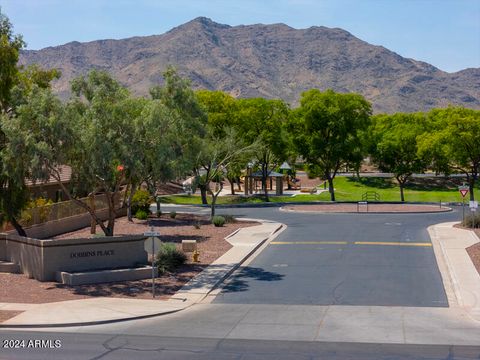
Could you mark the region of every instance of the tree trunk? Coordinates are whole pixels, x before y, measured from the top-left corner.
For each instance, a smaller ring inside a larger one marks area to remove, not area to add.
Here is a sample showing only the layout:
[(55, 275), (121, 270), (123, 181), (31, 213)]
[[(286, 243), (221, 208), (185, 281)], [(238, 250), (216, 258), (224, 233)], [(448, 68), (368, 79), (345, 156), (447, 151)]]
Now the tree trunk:
[(105, 195), (107, 196), (109, 208), (108, 207), (109, 212), (107, 225), (106, 230), (104, 232), (106, 236), (113, 236), (114, 232), (115, 219), (116, 219), (115, 203), (114, 199), (115, 193), (112, 194), (108, 193)]
[(208, 204), (207, 195), (207, 186), (202, 184), (199, 184), (198, 186), (200, 190), (201, 194), (202, 205), (203, 204)]
[(336, 201), (335, 198), (334, 188), (333, 179), (329, 174), (327, 177), (329, 187), (330, 197), (331, 197), (331, 201)]
[(211, 206), (211, 216), (210, 220), (213, 220), (213, 218), (215, 215), (215, 207), (218, 196), (222, 190), (223, 188), (223, 182), (220, 182), (220, 186), (218, 191), (214, 193), (215, 192), (211, 192), (212, 197)]
[(63, 192), (67, 195), (68, 199), (72, 201), (82, 208), (86, 210), (95, 221), (101, 228), (106, 235), (108, 231), (104, 224), (102, 220), (98, 217), (93, 209), (83, 202), (73, 197), (71, 193), (70, 192), (60, 180), (59, 176), (58, 175), (56, 179), (58, 184), (61, 188)]
[(19, 224), (15, 218), (15, 217), (12, 216), (10, 219), (11, 224), (13, 225), (19, 236), (27, 237), (27, 235), (25, 231), (21, 225)]
[(406, 178), (403, 179), (399, 176), (396, 177), (398, 183), (399, 183), (400, 190), (401, 202), (403, 202), (405, 201), (404, 192), (404, 186), (406, 182)]
[(235, 187), (234, 189), (235, 183), (233, 179), (228, 179), (230, 183), (231, 189), (231, 195), (235, 195)]
[(475, 181), (477, 176), (470, 176), (469, 181), (468, 180), (469, 185), (470, 201), (474, 201), (475, 199), (474, 193), (475, 185)]
[(136, 186), (132, 184), (130, 188), (130, 192), (127, 199), (127, 218), (129, 222), (133, 222), (132, 209), (131, 210), (132, 200), (134, 195), (136, 191)]
[(241, 186), (241, 182), (239, 176), (238, 178), (237, 176), (236, 181), (238, 187), (238, 191), (242, 191)]
[(268, 190), (267, 186), (267, 182), (268, 170), (266, 164), (263, 164), (262, 162), (262, 187), (264, 191), (265, 197), (265, 201), (268, 202), (269, 202)]

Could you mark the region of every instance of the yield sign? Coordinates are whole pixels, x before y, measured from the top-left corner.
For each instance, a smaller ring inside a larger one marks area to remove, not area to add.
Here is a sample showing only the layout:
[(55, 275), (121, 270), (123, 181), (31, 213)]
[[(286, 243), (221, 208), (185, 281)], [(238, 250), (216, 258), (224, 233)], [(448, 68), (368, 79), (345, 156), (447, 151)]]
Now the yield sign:
[(469, 188), (467, 187), (462, 187), (464, 186), (460, 187), (459, 188), (459, 192), (461, 193), (462, 197), (465, 197), (469, 191)]

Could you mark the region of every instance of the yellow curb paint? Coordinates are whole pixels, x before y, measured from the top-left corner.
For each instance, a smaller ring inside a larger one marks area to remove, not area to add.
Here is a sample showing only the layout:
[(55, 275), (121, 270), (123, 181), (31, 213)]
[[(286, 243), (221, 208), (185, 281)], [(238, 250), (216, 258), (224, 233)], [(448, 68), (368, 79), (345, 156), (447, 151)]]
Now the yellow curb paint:
[(298, 242), (272, 242), (269, 244), (276, 245), (297, 245), (295, 244), (304, 245), (345, 245), (349, 243), (345, 241), (334, 241), (316, 242), (312, 242), (300, 241)]
[(430, 243), (414, 243), (396, 242), (354, 242), (355, 245), (374, 245), (393, 246), (411, 246), (426, 247), (430, 247), (433, 245)]

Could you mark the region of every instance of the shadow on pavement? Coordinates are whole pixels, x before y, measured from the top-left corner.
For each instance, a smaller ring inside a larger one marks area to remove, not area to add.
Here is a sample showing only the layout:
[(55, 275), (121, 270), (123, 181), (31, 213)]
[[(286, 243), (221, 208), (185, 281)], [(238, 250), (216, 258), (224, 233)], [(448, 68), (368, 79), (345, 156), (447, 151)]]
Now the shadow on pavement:
[(246, 291), (248, 288), (248, 280), (251, 279), (261, 281), (279, 281), (283, 279), (284, 275), (268, 271), (261, 268), (251, 267), (245, 267), (234, 276), (222, 289), (222, 293), (239, 292)]

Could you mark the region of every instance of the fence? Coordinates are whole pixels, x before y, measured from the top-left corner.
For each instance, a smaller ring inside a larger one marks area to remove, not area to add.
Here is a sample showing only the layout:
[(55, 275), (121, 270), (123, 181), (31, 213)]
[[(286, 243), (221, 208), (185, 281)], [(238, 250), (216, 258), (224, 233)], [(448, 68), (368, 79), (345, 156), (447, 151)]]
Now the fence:
[[(20, 224), (25, 227), (29, 227), (35, 225), (79, 215), (85, 214), (88, 212), (75, 201), (62, 201), (64, 202), (55, 203), (43, 206), (22, 210)], [(103, 210), (108, 208), (107, 196), (104, 193), (99, 195), (95, 195), (95, 210), (98, 211)], [(123, 193), (118, 195), (115, 201), (116, 207), (122, 206)], [(90, 206), (90, 198), (83, 198), (80, 200)]]

